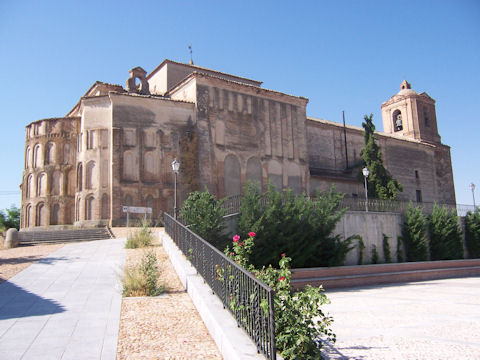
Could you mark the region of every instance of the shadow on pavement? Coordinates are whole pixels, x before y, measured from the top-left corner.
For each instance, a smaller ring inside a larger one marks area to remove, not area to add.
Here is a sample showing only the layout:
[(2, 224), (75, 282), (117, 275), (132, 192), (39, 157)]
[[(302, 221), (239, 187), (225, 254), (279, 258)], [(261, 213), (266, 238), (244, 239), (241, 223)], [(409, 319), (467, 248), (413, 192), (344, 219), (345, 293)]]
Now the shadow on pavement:
[(6, 319), (48, 315), (66, 311), (64, 307), (58, 302), (54, 300), (44, 298), (28, 291), (8, 281), (0, 284), (0, 321)]

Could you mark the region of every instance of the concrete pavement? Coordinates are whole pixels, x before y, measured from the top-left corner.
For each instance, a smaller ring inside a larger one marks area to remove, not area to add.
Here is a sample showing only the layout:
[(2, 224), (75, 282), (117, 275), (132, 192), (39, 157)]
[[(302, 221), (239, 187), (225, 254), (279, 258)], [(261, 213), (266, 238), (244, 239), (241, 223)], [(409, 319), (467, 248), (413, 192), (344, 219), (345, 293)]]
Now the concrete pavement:
[(337, 343), (332, 346), (326, 346), (324, 352), (327, 359), (426, 359), (430, 360), (445, 359), (480, 359), (480, 277), (461, 278), (429, 281), (385, 286), (375, 286), (345, 290), (331, 290), (326, 293), (332, 303), (322, 308), (334, 317), (333, 329), (337, 336)]
[(121, 293), (120, 274), (125, 261), (124, 239), (114, 239), (97, 241), (69, 244), (47, 256), (0, 285), (0, 359), (8, 360), (19, 359), (115, 359), (117, 344), (121, 305)]

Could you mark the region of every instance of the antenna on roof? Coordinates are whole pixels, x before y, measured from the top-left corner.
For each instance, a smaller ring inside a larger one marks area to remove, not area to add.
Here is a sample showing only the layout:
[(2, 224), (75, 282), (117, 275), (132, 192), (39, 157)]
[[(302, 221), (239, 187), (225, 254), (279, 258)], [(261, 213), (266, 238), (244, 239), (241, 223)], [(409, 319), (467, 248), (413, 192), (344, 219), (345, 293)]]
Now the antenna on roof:
[(192, 49), (192, 45), (190, 44), (188, 47), (190, 54), (190, 64), (193, 65), (194, 65), (192, 54), (193, 53)]

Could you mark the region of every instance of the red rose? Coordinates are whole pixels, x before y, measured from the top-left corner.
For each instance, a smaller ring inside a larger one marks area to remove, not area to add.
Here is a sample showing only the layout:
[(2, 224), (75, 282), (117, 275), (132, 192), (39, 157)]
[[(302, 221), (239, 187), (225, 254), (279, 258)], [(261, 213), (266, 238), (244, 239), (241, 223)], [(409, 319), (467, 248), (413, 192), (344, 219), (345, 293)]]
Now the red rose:
[(256, 235), (256, 233), (255, 232), (251, 232), (247, 234), (251, 237), (255, 237)]
[(279, 279), (279, 281), (281, 281), (285, 280), (285, 277), (283, 276), (282, 275)]
[(286, 256), (285, 253), (282, 253), (281, 256), (283, 258)]
[(240, 236), (239, 235), (235, 235), (233, 238), (233, 242), (238, 242), (240, 240)]

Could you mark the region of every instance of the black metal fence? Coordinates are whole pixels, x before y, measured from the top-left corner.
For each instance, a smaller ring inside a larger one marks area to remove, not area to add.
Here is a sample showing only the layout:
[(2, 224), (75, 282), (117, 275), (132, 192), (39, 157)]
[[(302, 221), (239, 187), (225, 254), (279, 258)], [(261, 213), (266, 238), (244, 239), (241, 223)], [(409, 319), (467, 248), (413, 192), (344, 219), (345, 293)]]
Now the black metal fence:
[(243, 328), (256, 344), (258, 352), (264, 354), (267, 359), (276, 359), (275, 333), (273, 299), (274, 291), (226, 256), (224, 254), (166, 213), (164, 213), (165, 230), (214, 292), (222, 302), (224, 307), (229, 310), (236, 320), (238, 326)]
[[(422, 207), (425, 214), (429, 214), (433, 211), (434, 203), (430, 203), (422, 202), (420, 203), (408, 201), (372, 199), (357, 198), (348, 197), (344, 197), (341, 203), (340, 207), (345, 208), (351, 211), (365, 211), (368, 207), (368, 211), (375, 212), (382, 212), (405, 213), (409, 205), (418, 206)], [(227, 215), (238, 213), (240, 212), (241, 200), (241, 195), (236, 195), (225, 198), (222, 208), (226, 209)], [(437, 204), (441, 207), (446, 207), (450, 210), (456, 210), (459, 217), (460, 216), (465, 216), (468, 211), (474, 211), (473, 205), (453, 204)], [(265, 205), (267, 199), (263, 198), (261, 203)]]

